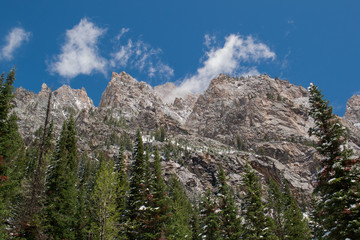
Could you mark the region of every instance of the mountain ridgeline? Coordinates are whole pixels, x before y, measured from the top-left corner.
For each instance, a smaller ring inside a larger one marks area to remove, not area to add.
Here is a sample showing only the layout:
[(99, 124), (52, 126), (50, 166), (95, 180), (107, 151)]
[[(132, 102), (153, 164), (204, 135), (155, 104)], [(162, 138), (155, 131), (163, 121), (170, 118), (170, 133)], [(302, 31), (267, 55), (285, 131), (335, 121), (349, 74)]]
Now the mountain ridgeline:
[[(318, 137), (309, 135), (319, 124), (309, 114), (314, 107), (309, 100), (310, 94), (305, 88), (265, 75), (233, 78), (222, 73), (212, 80), (207, 90), (200, 94), (189, 94), (185, 97), (169, 102), (169, 97), (177, 87), (170, 82), (153, 88), (145, 82), (139, 82), (126, 73), (112, 73), (111, 80), (102, 95), (100, 105), (96, 108), (84, 89), (73, 89), (65, 85), (54, 91), (43, 84), (40, 92), (36, 94), (20, 87), (14, 93), (12, 112), (16, 114), (19, 131), (27, 149), (25, 159), (37, 154), (48, 159), (50, 168), (32, 166), (37, 176), (26, 181), (22, 185), (53, 181), (44, 192), (39, 186), (37, 192), (47, 193), (42, 198), (58, 202), (57, 191), (64, 191), (63, 197), (78, 194), (69, 202), (84, 212), (88, 211), (98, 222), (88, 223), (68, 206), (64, 208), (75, 222), (58, 221), (57, 213), (46, 207), (47, 203), (40, 202), (27, 216), (37, 216), (35, 222), (30, 222), (27, 226), (42, 226), (41, 212), (53, 217), (53, 222), (42, 228), (36, 227), (36, 238), (57, 235), (53, 231), (65, 228), (63, 238), (72, 239), (78, 236), (91, 236), (95, 239), (110, 239), (114, 230), (120, 239), (136, 239), (140, 231), (144, 239), (191, 239), (223, 239), (286, 239), (288, 235), (295, 239), (310, 239), (310, 232), (306, 222), (302, 222), (302, 212), (310, 212), (312, 208), (312, 194), (316, 185), (314, 177), (323, 166), (322, 157), (317, 151)], [(334, 117), (345, 129), (349, 140), (346, 145), (354, 150), (356, 156), (360, 151), (360, 98), (356, 95), (349, 100), (344, 118)], [(73, 188), (59, 189), (58, 178), (66, 179)], [(104, 219), (122, 223), (117, 227), (113, 224), (96, 225)], [(46, 137), (53, 134), (58, 146), (50, 146)], [(113, 196), (114, 192), (130, 193), (128, 199)], [(20, 194), (24, 199), (36, 199), (34, 193)], [(101, 206), (106, 205), (110, 215), (102, 216)], [(106, 197), (100, 194), (107, 194), (111, 202), (99, 203)], [(238, 218), (238, 208), (243, 210), (244, 218)], [(178, 223), (184, 219), (191, 219), (188, 225)], [(117, 185), (106, 185), (107, 181), (119, 181)], [(93, 191), (93, 196), (86, 197), (86, 189)], [(77, 226), (75, 231), (69, 229), (66, 224)], [(40, 141), (40, 146), (38, 150), (30, 151)], [(67, 176), (66, 169), (71, 169), (72, 174)], [(110, 169), (116, 169), (116, 174), (111, 174)], [(295, 238), (296, 232), (304, 234)], [(24, 174), (31, 169), (28, 165)], [(151, 175), (149, 168), (155, 169)], [(147, 204), (135, 205), (143, 201)], [(225, 226), (217, 226), (217, 221)], [(35, 232), (29, 228), (25, 232)], [(181, 195), (184, 190), (187, 197)]]
[[(312, 192), (311, 175), (316, 171), (317, 157), (313, 150), (314, 138), (309, 137), (308, 132), (314, 121), (308, 116), (308, 92), (303, 87), (294, 85), (284, 80), (273, 79), (266, 75), (235, 78), (221, 74), (212, 80), (207, 90), (201, 94), (189, 94), (185, 99), (177, 98), (169, 105), (161, 100), (176, 87), (170, 83), (153, 88), (144, 82), (139, 82), (126, 73), (122, 72), (119, 74), (113, 73), (111, 80), (102, 95), (99, 107), (95, 107), (83, 88), (78, 90), (65, 85), (54, 91), (52, 95), (50, 117), (53, 121), (55, 129), (60, 130), (63, 122), (72, 114), (74, 118), (78, 136), (78, 146), (81, 152), (85, 151), (95, 156), (97, 151), (104, 151), (109, 156), (115, 156), (118, 152), (120, 139), (125, 135), (133, 139), (136, 129), (140, 128), (146, 142), (161, 146), (169, 143), (179, 150), (187, 153), (162, 162), (166, 174), (177, 173), (189, 192), (193, 194), (205, 191), (208, 188), (213, 189), (214, 177), (218, 164), (222, 163), (231, 183), (234, 188), (239, 185), (246, 160), (266, 180), (272, 177), (278, 180), (282, 172), (293, 189), (305, 193), (306, 197)], [(44, 83), (41, 90), (37, 95), (22, 88), (15, 89), (14, 110), (19, 119), (18, 123), (20, 131), (26, 143), (30, 143), (37, 128), (43, 124), (46, 111), (48, 94), (51, 90)], [(360, 121), (359, 101), (354, 96), (348, 104), (345, 118), (340, 120), (351, 130), (352, 147), (359, 151), (359, 131), (356, 127)], [(162, 128), (166, 131), (166, 142), (154, 141), (156, 133)]]

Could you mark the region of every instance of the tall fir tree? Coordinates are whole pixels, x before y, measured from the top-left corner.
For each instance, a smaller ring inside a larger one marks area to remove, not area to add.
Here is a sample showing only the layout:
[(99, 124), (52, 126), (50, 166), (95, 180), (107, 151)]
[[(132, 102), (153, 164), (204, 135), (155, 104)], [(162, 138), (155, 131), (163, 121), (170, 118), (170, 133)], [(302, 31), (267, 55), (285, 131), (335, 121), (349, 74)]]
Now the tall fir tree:
[(130, 187), (127, 208), (128, 223), (127, 226), (127, 234), (130, 239), (149, 239), (149, 236), (145, 236), (148, 232), (148, 225), (149, 209), (148, 211), (149, 204), (148, 200), (147, 191), (148, 186), (146, 185), (149, 180), (145, 178), (148, 176), (147, 169), (147, 162), (145, 158), (144, 151), (144, 147), (141, 134), (138, 128), (136, 135), (134, 150), (133, 155), (133, 163), (131, 169)]
[(97, 177), (97, 169), (99, 168), (99, 164), (95, 161), (90, 158), (89, 157), (87, 152), (83, 152), (79, 158), (78, 169), (77, 191), (77, 195), (75, 219), (75, 238), (79, 240), (84, 240), (88, 239), (91, 226), (91, 222), (90, 209), (92, 209), (92, 204), (90, 200), (93, 192)]
[(307, 219), (304, 218), (303, 214), (291, 192), (287, 182), (282, 175), (280, 186), (272, 179), (270, 181), (268, 192), (269, 203), (276, 226), (276, 234), (279, 239), (293, 240), (302, 240), (311, 239), (311, 232), (308, 223)]
[(222, 239), (220, 219), (220, 213), (219, 209), (212, 192), (208, 189), (208, 191), (204, 194), (200, 203), (200, 210), (201, 214), (202, 224), (201, 238), (207, 240), (218, 240)]
[(198, 203), (194, 201), (192, 207), (192, 213), (190, 223), (192, 234), (191, 240), (201, 240), (201, 227), (200, 216), (200, 212)]
[(24, 175), (25, 164), (24, 157), (24, 144), (18, 131), (17, 118), (14, 113), (10, 114), (11, 109), (13, 108), (13, 104), (11, 102), (14, 97), (14, 89), (13, 84), (15, 80), (15, 69), (12, 69), (7, 75), (6, 80), (4, 73), (0, 77), (0, 200), (0, 238), (5, 239), (9, 237), (10, 231), (12, 231), (15, 224), (12, 220), (17, 219), (16, 212), (10, 211), (19, 203), (20, 183)]
[(119, 230), (119, 239), (126, 239), (126, 223), (127, 225), (126, 219), (127, 221), (126, 214), (126, 204), (128, 199), (129, 191), (129, 180), (128, 175), (126, 171), (125, 160), (125, 144), (122, 140), (120, 143), (119, 154), (116, 160), (115, 169), (117, 173), (117, 177), (118, 191), (116, 202), (118, 214)]
[(192, 234), (191, 229), (190, 221), (192, 208), (191, 203), (185, 192), (185, 188), (176, 175), (173, 175), (169, 180), (168, 184), (169, 192), (169, 196), (171, 200), (171, 206), (170, 208), (171, 212), (171, 216), (168, 220), (166, 225), (167, 235), (167, 239), (171, 240), (182, 239), (191, 239)]
[(75, 239), (75, 228), (76, 222), (75, 218), (76, 212), (76, 207), (77, 191), (76, 187), (77, 177), (77, 144), (76, 135), (73, 117), (71, 116), (63, 125), (61, 135), (58, 141), (56, 151), (48, 171), (46, 195), (46, 225), (48, 237), (55, 239)]
[(100, 240), (105, 240), (116, 239), (119, 230), (118, 227), (119, 212), (117, 210), (117, 202), (118, 186), (117, 182), (118, 174), (114, 167), (114, 161), (111, 159), (107, 160), (102, 156), (100, 159), (100, 168), (97, 174), (97, 178), (91, 198), (91, 213), (92, 221), (91, 228), (92, 238)]
[(238, 219), (239, 211), (234, 200), (234, 194), (232, 190), (226, 182), (226, 176), (222, 166), (220, 164), (218, 172), (218, 195), (217, 193), (218, 201), (218, 206), (220, 213), (220, 226), (222, 239), (236, 240), (240, 238), (242, 233), (241, 230), (241, 221), (239, 217)]
[(154, 219), (153, 224), (153, 230), (155, 239), (159, 239), (161, 237), (165, 237), (168, 235), (166, 229), (166, 225), (165, 225), (168, 220), (170, 216), (170, 197), (169, 199), (167, 188), (163, 178), (162, 173), (159, 153), (157, 148), (155, 148), (154, 157), (154, 172), (152, 182), (153, 202), (152, 200), (153, 216)]
[(243, 176), (243, 182), (245, 189), (246, 194), (243, 200), (242, 207), (242, 211), (244, 215), (244, 230), (243, 239), (255, 240), (260, 239), (277, 240), (278, 238), (275, 233), (275, 224), (272, 218), (268, 215), (265, 207), (262, 201), (262, 188), (260, 180), (251, 166), (247, 163), (245, 167), (245, 172)]
[(314, 192), (315, 196), (315, 220), (318, 225), (318, 231), (315, 232), (318, 239), (360, 239), (360, 196), (359, 187), (360, 172), (359, 174), (360, 159), (353, 156), (353, 151), (347, 147), (347, 138), (346, 130), (332, 112), (332, 108), (321, 93), (317, 86), (311, 84), (309, 88), (310, 97), (309, 100), (311, 105), (310, 112), (310, 116), (314, 119), (315, 127), (309, 130), (309, 134), (318, 137), (318, 142), (315, 149), (323, 156), (320, 162), (321, 170), (317, 173)]

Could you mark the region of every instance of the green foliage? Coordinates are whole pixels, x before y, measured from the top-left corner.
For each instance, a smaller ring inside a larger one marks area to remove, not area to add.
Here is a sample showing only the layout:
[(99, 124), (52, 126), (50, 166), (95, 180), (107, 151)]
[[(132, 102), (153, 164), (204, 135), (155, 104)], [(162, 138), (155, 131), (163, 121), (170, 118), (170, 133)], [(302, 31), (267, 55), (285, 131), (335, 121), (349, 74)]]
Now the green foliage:
[(100, 160), (100, 168), (97, 174), (97, 177), (93, 192), (91, 196), (91, 215), (92, 219), (91, 230), (90, 230), (94, 239), (104, 240), (107, 239), (115, 239), (118, 234), (118, 229), (117, 222), (119, 218), (119, 213), (121, 213), (117, 211), (118, 178), (118, 172), (114, 170), (114, 161), (110, 159), (106, 161), (103, 156)]
[(270, 181), (268, 193), (269, 202), (269, 206), (272, 210), (272, 214), (276, 225), (276, 234), (279, 239), (296, 240), (302, 240), (311, 239), (310, 230), (306, 219), (304, 219), (303, 214), (298, 205), (295, 199), (292, 195), (289, 187), (287, 183), (282, 176), (281, 183), (281, 189), (274, 180), (271, 179)]
[(192, 232), (191, 231), (190, 222), (192, 207), (190, 201), (186, 195), (184, 187), (176, 175), (173, 175), (169, 180), (169, 195), (171, 199), (171, 216), (168, 220), (167, 226), (167, 236), (169, 240), (184, 239), (191, 239)]
[(238, 135), (237, 134), (236, 145), (238, 150), (241, 151), (243, 150), (243, 145), (241, 137)]
[(239, 239), (242, 233), (241, 228), (240, 220), (237, 216), (239, 212), (234, 200), (233, 193), (232, 189), (228, 185), (226, 182), (226, 178), (225, 173), (221, 165), (220, 164), (218, 174), (218, 188), (219, 188), (217, 196), (219, 200), (218, 203), (218, 208), (220, 216), (220, 223), (221, 235), (223, 239), (227, 239), (234, 240)]
[(310, 97), (309, 101), (311, 105), (310, 116), (315, 120), (315, 127), (309, 130), (309, 135), (314, 135), (319, 139), (316, 148), (318, 152), (322, 155), (321, 164), (322, 169), (318, 173), (316, 178), (315, 197), (315, 220), (318, 225), (318, 230), (316, 233), (317, 238), (322, 239), (360, 239), (360, 198), (359, 167), (360, 159), (353, 157), (352, 149), (348, 149), (346, 145), (347, 141), (347, 137), (346, 130), (334, 115), (328, 101), (324, 100), (320, 90), (313, 84), (309, 87)]
[(137, 131), (133, 155), (134, 162), (131, 168), (131, 172), (130, 187), (129, 195), (127, 207), (127, 213), (129, 222), (127, 232), (130, 239), (135, 239), (137, 236), (145, 234), (148, 232), (149, 223), (148, 220), (149, 214), (148, 210), (149, 206), (148, 195), (148, 186), (146, 185), (147, 181), (146, 177), (150, 175), (147, 172), (147, 162), (144, 155), (144, 147), (141, 134), (139, 128)]
[(16, 206), (19, 200), (20, 188), (20, 182), (23, 177), (25, 168), (24, 153), (24, 145), (18, 130), (16, 114), (9, 114), (13, 106), (11, 102), (14, 96), (13, 93), (14, 89), (13, 84), (15, 80), (15, 69), (12, 69), (7, 75), (6, 80), (3, 73), (0, 77), (0, 200), (0, 237), (7, 238), (9, 232), (5, 229), (11, 229), (15, 226), (13, 220), (17, 218), (17, 214), (16, 211), (9, 211)]
[(155, 140), (162, 142), (164, 142), (166, 138), (166, 133), (164, 128), (163, 126), (155, 132)]
[(244, 227), (244, 232), (243, 239), (269, 239), (273, 240), (278, 239), (275, 233), (275, 229), (274, 222), (267, 213), (267, 211), (262, 201), (262, 188), (260, 180), (253, 169), (252, 169), (248, 163), (245, 167), (245, 172), (243, 177), (243, 181), (245, 189), (246, 195), (243, 200), (242, 207), (242, 211), (244, 214), (245, 219), (243, 227)]
[(63, 125), (61, 136), (57, 144), (57, 148), (48, 171), (46, 197), (46, 212), (47, 232), (50, 237), (56, 239), (75, 239), (75, 232), (74, 230), (75, 222), (77, 191), (76, 187), (77, 175), (77, 145), (76, 135), (74, 121), (72, 115)]
[(166, 229), (165, 224), (168, 220), (170, 216), (170, 199), (167, 190), (166, 185), (162, 176), (162, 173), (159, 153), (157, 148), (155, 148), (154, 159), (154, 172), (152, 182), (152, 188), (153, 196), (152, 200), (153, 218), (153, 230), (155, 239), (159, 239), (162, 235), (162, 237), (166, 236)]
[(203, 227), (202, 228), (201, 235), (202, 239), (211, 240), (218, 240), (222, 239), (221, 234), (220, 216), (216, 202), (210, 190), (208, 190), (204, 196), (202, 198), (200, 205), (200, 207), (202, 222)]
[(125, 166), (125, 160), (124, 153), (125, 149), (124, 144), (121, 143), (118, 157), (115, 165), (115, 169), (117, 172), (117, 178), (118, 190), (116, 202), (117, 206), (117, 211), (119, 215), (118, 222), (119, 220), (119, 234), (121, 239), (124, 239), (126, 232), (125, 226), (126, 220), (126, 202), (128, 198), (129, 190), (129, 181)]

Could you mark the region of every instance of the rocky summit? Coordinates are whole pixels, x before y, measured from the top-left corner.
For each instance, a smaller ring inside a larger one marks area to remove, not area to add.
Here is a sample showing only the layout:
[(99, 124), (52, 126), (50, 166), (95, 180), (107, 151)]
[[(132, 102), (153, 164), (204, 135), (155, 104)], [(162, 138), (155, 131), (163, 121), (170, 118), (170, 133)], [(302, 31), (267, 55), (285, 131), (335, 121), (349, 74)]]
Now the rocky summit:
[[(249, 162), (265, 182), (271, 177), (279, 180), (282, 173), (289, 182), (294, 193), (301, 199), (310, 200), (310, 195), (313, 189), (312, 176), (317, 170), (317, 156), (313, 146), (315, 139), (308, 136), (308, 129), (313, 126), (313, 121), (308, 115), (309, 102), (307, 90), (300, 86), (296, 86), (284, 80), (274, 79), (267, 75), (236, 78), (221, 74), (212, 80), (207, 90), (201, 94), (190, 94), (184, 98), (177, 98), (170, 103), (166, 100), (176, 87), (174, 84), (170, 83), (152, 88), (148, 83), (138, 81), (125, 72), (112, 74), (111, 80), (103, 93), (99, 106), (95, 107), (92, 101), (88, 96), (85, 89), (73, 89), (65, 85), (52, 92), (44, 83), (38, 95), (21, 88), (16, 89), (14, 102), (20, 131), (28, 145), (32, 141), (34, 132), (43, 125), (50, 93), (52, 93), (50, 104), (50, 115), (56, 130), (60, 129), (63, 122), (71, 113), (74, 117), (77, 128), (79, 149), (88, 153), (95, 158), (97, 151), (105, 151), (109, 157), (118, 155), (120, 138), (127, 136), (132, 140), (137, 128), (141, 129), (145, 143), (150, 143), (169, 150), (161, 157), (166, 179), (175, 172), (187, 188), (189, 195), (197, 195), (208, 188), (214, 189), (216, 172), (221, 162), (235, 192), (241, 192), (240, 183), (245, 163)], [(351, 144), (355, 149), (360, 149), (360, 96), (356, 95), (349, 99), (345, 116), (342, 121), (349, 129)], [(161, 127), (166, 131), (166, 141), (159, 141), (154, 137)], [(130, 156), (131, 152), (127, 150), (127, 155)]]

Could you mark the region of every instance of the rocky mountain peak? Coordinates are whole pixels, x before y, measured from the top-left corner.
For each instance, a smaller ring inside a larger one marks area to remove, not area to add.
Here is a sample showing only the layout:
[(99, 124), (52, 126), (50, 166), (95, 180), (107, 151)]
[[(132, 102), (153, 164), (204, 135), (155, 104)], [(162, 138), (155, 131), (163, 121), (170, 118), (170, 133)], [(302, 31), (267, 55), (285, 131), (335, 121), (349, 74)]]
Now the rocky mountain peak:
[(355, 126), (360, 129), (360, 95), (354, 95), (348, 100), (347, 105), (346, 111), (344, 117), (344, 118), (354, 124), (354, 126)]
[[(312, 190), (311, 177), (316, 168), (316, 155), (312, 146), (313, 139), (308, 136), (308, 129), (314, 125), (308, 114), (308, 92), (303, 87), (294, 85), (284, 80), (274, 79), (267, 75), (243, 77), (231, 77), (222, 73), (212, 80), (207, 90), (201, 94), (191, 94), (183, 98), (176, 98), (171, 104), (163, 100), (177, 88), (172, 82), (153, 88), (144, 82), (139, 82), (126, 73), (112, 73), (111, 80), (102, 95), (99, 107), (95, 108), (85, 89), (73, 89), (65, 85), (54, 91), (51, 103), (51, 116), (58, 133), (63, 122), (70, 114), (74, 114), (79, 138), (79, 148), (83, 151), (91, 151), (95, 149), (105, 152), (111, 157), (118, 153), (118, 141), (124, 133), (131, 137), (139, 126), (143, 132), (149, 133), (143, 139), (149, 143), (155, 140), (151, 137), (161, 126), (165, 129), (169, 140), (177, 150), (185, 149), (186, 154), (179, 155), (177, 159), (168, 159), (162, 163), (166, 174), (177, 173), (189, 191), (195, 194), (207, 188), (211, 189), (218, 164), (222, 163), (233, 186), (239, 186), (244, 165), (249, 162), (265, 180), (271, 177), (279, 179), (282, 173), (293, 188), (306, 193), (309, 197)], [(19, 119), (19, 128), (26, 142), (30, 141), (33, 133), (44, 121), (48, 97), (51, 90), (44, 83), (38, 95), (19, 87), (15, 93), (15, 111)], [(354, 123), (359, 123), (360, 96), (355, 96), (349, 100), (346, 118)], [(359, 149), (360, 130), (352, 126), (352, 144)], [(154, 141), (159, 146), (167, 144)]]

